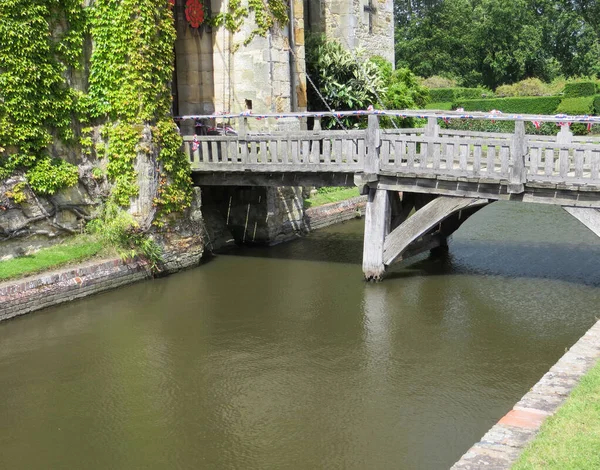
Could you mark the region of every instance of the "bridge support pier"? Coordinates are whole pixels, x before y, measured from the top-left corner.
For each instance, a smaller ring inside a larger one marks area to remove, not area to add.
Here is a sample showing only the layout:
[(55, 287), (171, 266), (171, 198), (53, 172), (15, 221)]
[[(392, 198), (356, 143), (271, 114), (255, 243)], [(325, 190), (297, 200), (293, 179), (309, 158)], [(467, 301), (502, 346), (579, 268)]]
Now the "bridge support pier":
[(429, 195), (427, 194), (403, 193), (401, 197), (398, 192), (370, 187), (365, 216), (365, 231), (363, 255), (363, 271), (366, 281), (380, 281), (385, 274), (387, 266), (423, 252), (447, 246), (447, 239), (473, 214), (491, 202), (487, 199)]
[(563, 207), (563, 209), (577, 219), (598, 236), (600, 237), (600, 209), (588, 208)]

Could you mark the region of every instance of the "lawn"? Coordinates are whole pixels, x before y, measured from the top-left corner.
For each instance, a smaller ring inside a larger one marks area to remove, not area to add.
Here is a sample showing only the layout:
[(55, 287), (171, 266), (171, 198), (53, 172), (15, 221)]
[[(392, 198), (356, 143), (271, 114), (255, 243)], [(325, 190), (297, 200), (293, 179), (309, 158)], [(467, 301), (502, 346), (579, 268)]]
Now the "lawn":
[(542, 469), (579, 470), (589, 469), (594, 470), (600, 469), (600, 363), (598, 363), (581, 381), (561, 408), (543, 424), (540, 433), (532, 443), (526, 449), (519, 460), (512, 468), (516, 470)]
[(325, 188), (320, 188), (317, 193), (304, 201), (304, 208), (306, 209), (344, 200), (360, 196), (359, 189), (355, 187), (348, 188), (344, 187), (327, 187)]
[(86, 235), (82, 235), (73, 240), (51, 247), (43, 249), (34, 254), (4, 261), (0, 261), (0, 281), (16, 278), (63, 266), (70, 263), (77, 262), (90, 258), (102, 252), (104, 247), (101, 242), (90, 236)]

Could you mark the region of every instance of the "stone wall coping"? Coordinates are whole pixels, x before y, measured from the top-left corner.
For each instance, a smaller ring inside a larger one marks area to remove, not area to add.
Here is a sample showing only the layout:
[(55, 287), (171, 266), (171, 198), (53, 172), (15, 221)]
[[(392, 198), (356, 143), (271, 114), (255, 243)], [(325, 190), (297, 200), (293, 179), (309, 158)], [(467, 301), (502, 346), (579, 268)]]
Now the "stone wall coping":
[[(44, 272), (23, 278), (5, 281), (0, 284), (0, 301), (8, 301), (10, 297), (23, 292), (64, 281), (76, 277), (85, 276), (106, 268), (122, 266), (126, 263), (119, 258), (106, 258), (99, 260), (87, 261), (82, 264), (61, 269)], [(135, 263), (146, 263), (138, 259)]]
[(320, 215), (324, 213), (328, 213), (332, 211), (339, 210), (339, 211), (344, 210), (350, 207), (355, 208), (359, 208), (366, 204), (367, 196), (359, 196), (351, 198), (345, 200), (329, 203), (314, 207), (309, 208), (305, 210), (305, 217), (312, 217)]

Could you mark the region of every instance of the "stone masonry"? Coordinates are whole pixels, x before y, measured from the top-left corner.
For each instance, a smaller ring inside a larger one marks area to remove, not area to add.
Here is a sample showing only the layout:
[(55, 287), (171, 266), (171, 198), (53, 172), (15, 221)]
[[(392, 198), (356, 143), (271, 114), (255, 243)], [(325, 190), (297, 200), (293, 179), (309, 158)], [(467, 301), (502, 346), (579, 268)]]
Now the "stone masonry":
[[(302, 0), (294, 0), (292, 4), (293, 20), (282, 28), (275, 26), (263, 37), (255, 36), (249, 44), (244, 43), (256, 26), (253, 20), (253, 12), (243, 23), (239, 31), (232, 33), (224, 27), (210, 28), (204, 25), (197, 30), (191, 28), (185, 18), (184, 0), (177, 0), (175, 11), (178, 38), (176, 44), (176, 110), (179, 115), (196, 115), (250, 110), (255, 113), (278, 113), (306, 110), (306, 82), (304, 56), (304, 20)], [(228, 12), (229, 3), (219, 0), (212, 0), (211, 5), (212, 14)], [(182, 122), (182, 130), (187, 133), (193, 132), (193, 122)], [(261, 123), (251, 119), (251, 125), (259, 129)], [(241, 5), (248, 8), (248, 0), (241, 0)]]
[(394, 37), (393, 0), (305, 0), (306, 29), (323, 33), (329, 38), (338, 39), (344, 47), (354, 50), (359, 47), (365, 49), (368, 56), (379, 55), (385, 58), (393, 64), (395, 63), (394, 52)]
[(0, 284), (0, 321), (29, 313), (37, 310), (94, 294), (152, 277), (151, 271), (144, 261), (135, 261), (126, 263), (118, 259), (111, 259), (100, 262), (96, 261), (77, 267), (31, 277), (17, 282), (6, 282)]

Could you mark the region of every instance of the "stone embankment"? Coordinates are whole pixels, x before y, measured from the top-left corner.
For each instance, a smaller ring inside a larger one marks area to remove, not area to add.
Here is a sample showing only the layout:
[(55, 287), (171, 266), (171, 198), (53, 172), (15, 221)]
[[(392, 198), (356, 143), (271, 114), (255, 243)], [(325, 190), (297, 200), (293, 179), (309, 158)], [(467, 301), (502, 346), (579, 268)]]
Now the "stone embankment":
[(0, 284), (0, 321), (22, 315), (51, 306), (77, 299), (152, 277), (151, 271), (145, 262), (141, 261), (124, 262), (119, 259), (110, 259), (87, 263), (81, 266), (35, 276), (19, 281), (13, 281)]
[(346, 200), (307, 209), (304, 215), (304, 223), (308, 231), (314, 230), (353, 219), (363, 215), (366, 204), (366, 196), (360, 196)]
[(527, 444), (535, 438), (546, 418), (554, 414), (565, 401), (584, 375), (593, 367), (600, 358), (600, 320), (573, 346), (562, 357), (501, 420), (486, 433), (479, 442), (472, 446), (452, 468), (452, 470), (478, 470), (483, 468), (496, 470), (509, 469), (517, 460)]

